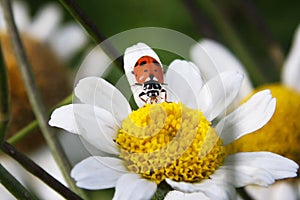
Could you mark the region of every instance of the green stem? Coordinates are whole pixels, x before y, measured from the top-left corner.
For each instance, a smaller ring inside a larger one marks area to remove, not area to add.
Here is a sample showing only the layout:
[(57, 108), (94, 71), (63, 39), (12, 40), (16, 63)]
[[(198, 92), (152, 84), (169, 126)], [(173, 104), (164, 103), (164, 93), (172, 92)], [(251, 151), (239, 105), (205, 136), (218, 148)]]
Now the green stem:
[(199, 12), (199, 10), (197, 6), (197, 2), (196, 2), (192, 0), (181, 0), (182, 3), (186, 8), (191, 17), (194, 22), (196, 27), (197, 27), (199, 34), (201, 34), (200, 37), (202, 37), (202, 35), (206, 37), (213, 38), (218, 38), (216, 32), (207, 18), (202, 12)]
[(0, 48), (0, 143), (1, 145), (4, 140), (5, 136), (8, 126), (10, 117), (9, 93), (9, 89), (7, 75), (6, 67), (5, 67), (1, 46)]
[(6, 142), (4, 142), (1, 148), (4, 152), (10, 156), (25, 168), (29, 172), (37, 177), (49, 186), (60, 194), (67, 199), (78, 200), (83, 200), (78, 195), (73, 192), (68, 188), (61, 183), (44, 170), (34, 162), (16, 149), (13, 146)]
[(102, 47), (104, 52), (113, 59), (117, 59), (116, 60), (118, 68), (122, 71), (124, 71), (123, 68), (122, 59), (120, 54), (107, 39), (100, 31), (97, 27), (87, 15), (78, 5), (75, 0), (59, 0), (60, 2), (65, 8), (73, 17), (75, 19), (82, 25), (96, 43), (102, 43)]
[(78, 188), (76, 186), (73, 180), (69, 175), (71, 166), (66, 157), (62, 147), (56, 138), (53, 129), (50, 128), (48, 124), (48, 118), (47, 113), (34, 79), (23, 45), (18, 31), (15, 23), (10, 0), (2, 0), (2, 6), (5, 20), (13, 47), (18, 62), (18, 66), (22, 76), (28, 96), (31, 105), (36, 118), (39, 124), (40, 128), (52, 154), (66, 181), (69, 186), (75, 191), (81, 195), (84, 195), (84, 192)]
[[(15, 134), (12, 136), (7, 140), (10, 144), (14, 144), (26, 136), (32, 131), (37, 128), (38, 128), (38, 124), (37, 120), (34, 120), (31, 122)], [(73, 94), (71, 94), (56, 105), (51, 109), (48, 112), (49, 116), (53, 110), (58, 107), (68, 104), (72, 102)]]
[(16, 179), (0, 164), (0, 181), (3, 186), (12, 194), (17, 198), (15, 199), (26, 200), (38, 200), (38, 198), (31, 193)]
[(37, 120), (35, 120), (31, 122), (30, 123), (15, 134), (8, 139), (7, 141), (12, 144), (14, 144), (22, 139), (35, 129), (38, 128), (38, 124)]
[(221, 34), (231, 47), (235, 54), (240, 58), (242, 62), (246, 67), (255, 85), (260, 85), (266, 82), (260, 70), (258, 70), (258, 66), (254, 60), (253, 60), (248, 52), (242, 43), (237, 34), (218, 9), (211, 0), (201, 0), (203, 1), (199, 1), (203, 11), (207, 12), (208, 16), (210, 16), (212, 21), (218, 29)]

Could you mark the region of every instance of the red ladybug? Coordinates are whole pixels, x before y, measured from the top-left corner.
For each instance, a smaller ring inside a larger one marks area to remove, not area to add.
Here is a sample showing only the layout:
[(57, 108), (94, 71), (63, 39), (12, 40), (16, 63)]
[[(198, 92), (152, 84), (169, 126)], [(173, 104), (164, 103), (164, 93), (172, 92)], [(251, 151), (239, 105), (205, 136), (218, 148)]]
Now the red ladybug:
[(164, 80), (164, 76), (162, 67), (158, 61), (153, 58), (149, 56), (144, 56), (140, 58), (139, 58), (134, 67), (133, 73), (135, 77), (137, 82), (136, 85), (138, 85), (142, 86), (142, 91), (139, 95), (139, 97), (143, 102), (152, 104), (153, 103), (158, 103), (164, 101), (166, 101), (166, 91), (163, 87), (164, 84), (165, 86)]
[(143, 84), (147, 81), (153, 80), (158, 82), (162, 84), (163, 82), (164, 84), (164, 76), (163, 72), (162, 67), (158, 61), (153, 58), (149, 56), (144, 56), (140, 58), (139, 58), (134, 67), (134, 71), (133, 72), (135, 77), (138, 84)]

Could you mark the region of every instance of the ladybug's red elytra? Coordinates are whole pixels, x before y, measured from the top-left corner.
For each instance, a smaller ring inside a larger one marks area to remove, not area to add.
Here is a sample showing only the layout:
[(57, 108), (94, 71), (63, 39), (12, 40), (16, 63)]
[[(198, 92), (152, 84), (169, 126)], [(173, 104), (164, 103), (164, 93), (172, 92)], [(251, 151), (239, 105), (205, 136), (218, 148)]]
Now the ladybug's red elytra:
[(162, 67), (158, 61), (153, 58), (149, 56), (144, 56), (140, 58), (139, 58), (134, 67), (134, 71), (133, 72), (135, 77), (138, 84), (142, 84), (146, 82), (146, 81), (153, 80), (157, 81), (160, 83), (164, 83), (164, 76), (163, 72)]
[(143, 56), (139, 58), (134, 67), (133, 73), (137, 82), (136, 85), (138, 85), (142, 86), (142, 91), (139, 95), (139, 97), (143, 102), (153, 104), (151, 103), (156, 103), (164, 101), (166, 101), (166, 91), (163, 87), (162, 85), (165, 85), (164, 80), (164, 75), (163, 70), (161, 65), (157, 60), (152, 57), (148, 56)]

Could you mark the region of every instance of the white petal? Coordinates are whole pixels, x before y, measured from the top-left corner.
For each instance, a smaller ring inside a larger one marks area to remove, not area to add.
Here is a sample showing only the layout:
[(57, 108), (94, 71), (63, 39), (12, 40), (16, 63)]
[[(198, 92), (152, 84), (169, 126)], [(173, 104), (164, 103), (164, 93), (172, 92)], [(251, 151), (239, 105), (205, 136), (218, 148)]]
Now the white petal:
[(198, 109), (197, 100), (202, 87), (202, 83), (203, 83), (199, 69), (191, 62), (186, 61), (182, 60), (174, 60), (170, 65), (167, 71), (166, 76), (167, 91), (171, 93), (167, 93), (167, 97), (168, 101), (175, 102), (181, 101), (182, 103), (191, 108)]
[(87, 36), (86, 36), (84, 31), (78, 25), (74, 23), (70, 23), (66, 25), (64, 25), (58, 29), (50, 36), (49, 41), (50, 46), (54, 49), (54, 51), (62, 60), (67, 61), (71, 59), (79, 50), (81, 50), (84, 45), (87, 44)]
[(109, 83), (102, 78), (92, 77), (88, 77), (79, 81), (79, 82), (75, 88), (75, 95), (83, 102), (92, 105), (100, 107), (108, 111), (113, 114), (116, 119), (116, 123), (121, 124), (122, 120), (126, 118), (131, 113), (131, 109), (129, 103), (119, 90)]
[(200, 93), (198, 101), (200, 107), (202, 111), (209, 121), (211, 121), (223, 112), (233, 100), (236, 96), (240, 88), (243, 79), (243, 75), (237, 72), (224, 72), (219, 75), (208, 81), (203, 87)]
[[(134, 67), (139, 58), (140, 58), (143, 56), (148, 56), (152, 57), (158, 61), (161, 64), (160, 60), (157, 54), (147, 45), (143, 43), (137, 43), (137, 44), (127, 48), (125, 51), (124, 58), (124, 68), (126, 75), (128, 75), (132, 74)], [(136, 82), (131, 83), (130, 81), (130, 84), (134, 84)]]
[(93, 50), (90, 49), (86, 52), (88, 52), (80, 66), (80, 69), (78, 70), (76, 79), (79, 80), (80, 80), (86, 77), (93, 76), (101, 77), (105, 72), (108, 68), (112, 61), (101, 48), (99, 45), (98, 46), (92, 49)]
[(62, 18), (62, 11), (59, 5), (53, 3), (49, 3), (39, 10), (39, 11), (35, 17), (30, 27), (28, 27), (27, 32), (34, 36), (35, 37), (43, 41), (46, 41), (50, 35), (51, 36), (54, 32), (55, 30), (58, 26)]
[(247, 193), (255, 199), (258, 200), (263, 200), (267, 199), (278, 200), (286, 199), (291, 200), (297, 200), (297, 192), (294, 187), (292, 182), (286, 181), (277, 181), (279, 182), (275, 182), (274, 184), (267, 187), (263, 187), (252, 185), (246, 186), (245, 189)]
[(115, 144), (113, 140), (116, 136), (118, 128), (118, 126), (115, 122), (115, 120), (111, 114), (107, 111), (101, 108), (85, 104), (69, 104), (71, 105), (64, 106), (57, 109), (52, 113), (49, 125), (57, 127), (62, 128), (73, 133), (79, 134), (91, 144), (101, 151), (113, 154), (118, 155), (118, 149)]
[(49, 125), (52, 126), (58, 127), (68, 131), (69, 132), (77, 134), (78, 133), (78, 129), (77, 127), (73, 109), (72, 105), (66, 105), (68, 106), (63, 106), (58, 108), (54, 110), (49, 121)]
[(215, 76), (219, 73), (226, 71), (237, 71), (244, 74), (244, 79), (241, 86), (241, 89), (238, 95), (238, 101), (243, 99), (250, 94), (253, 89), (251, 82), (247, 73), (244, 67), (240, 62), (226, 47), (215, 41), (208, 39), (203, 39), (196, 45), (191, 49), (191, 57), (194, 62), (200, 67), (201, 72), (205, 75), (206, 79), (210, 79)]
[(128, 172), (124, 166), (121, 160), (117, 158), (96, 156), (87, 158), (79, 163), (75, 165), (71, 172), (71, 176), (75, 179), (77, 187), (94, 190), (97, 189), (103, 189), (115, 187), (118, 179), (123, 175)]
[(124, 174), (118, 181), (116, 187), (115, 194), (113, 199), (116, 200), (138, 200), (142, 199), (144, 200), (151, 199), (151, 198), (154, 194), (157, 188), (156, 182), (152, 182), (146, 179), (141, 178), (139, 175), (135, 174)]
[(298, 168), (298, 165), (293, 161), (280, 155), (269, 152), (244, 152), (235, 154), (232, 155), (227, 157), (225, 161), (225, 164), (229, 164), (234, 165), (238, 163), (239, 164), (247, 166), (258, 167), (262, 168), (266, 170), (271, 173), (274, 179), (281, 179), (286, 178), (293, 177), (297, 175), (296, 173)]
[(231, 199), (235, 199), (235, 188), (230, 184), (225, 181), (221, 180), (212, 180), (210, 179), (204, 180), (199, 183), (193, 183), (179, 182), (173, 181), (169, 179), (166, 179), (166, 182), (173, 188), (182, 192), (189, 193), (202, 193), (210, 199), (218, 199), (222, 200)]
[(202, 192), (211, 199), (227, 200), (228, 199), (236, 199), (236, 192), (234, 187), (232, 184), (228, 183), (224, 180), (219, 180), (207, 179), (198, 184), (196, 184), (199, 189), (200, 192)]
[(300, 86), (299, 82), (300, 78), (300, 24), (297, 29), (294, 37), (292, 46), (287, 58), (283, 66), (282, 79), (283, 83), (295, 89), (300, 92)]
[(297, 176), (297, 172), (298, 166), (295, 162), (286, 158), (276, 154), (268, 152), (241, 152), (243, 153), (238, 153), (227, 156), (225, 160), (224, 165), (217, 170), (210, 177), (215, 180), (225, 180), (230, 183), (235, 185), (237, 187), (241, 187), (252, 184), (256, 184), (262, 186), (267, 186), (273, 183), (278, 179), (288, 178)]
[(168, 192), (164, 199), (165, 200), (211, 200), (211, 198), (209, 198), (204, 194), (199, 192), (197, 193), (185, 193), (178, 191), (175, 190), (173, 191)]
[(172, 188), (183, 192), (190, 193), (197, 192), (198, 190), (198, 189), (195, 184), (186, 182), (180, 182), (174, 181), (170, 179), (167, 178), (166, 181)]
[(231, 113), (225, 117), (217, 124), (216, 129), (222, 140), (224, 145), (226, 145), (241, 137), (246, 134), (250, 133), (257, 130), (265, 125), (269, 121), (273, 114), (275, 110), (276, 104), (276, 99), (271, 97), (272, 96), (269, 90), (265, 90), (260, 92), (259, 92), (252, 96), (247, 102), (243, 104)]
[(136, 102), (139, 107), (140, 107), (145, 104), (139, 97), (142, 88), (139, 86), (135, 86), (136, 81), (137, 82), (135, 77), (133, 73), (134, 67), (139, 58), (143, 56), (148, 56), (152, 57), (157, 60), (160, 64), (162, 66), (161, 62), (159, 58), (155, 52), (147, 45), (143, 43), (139, 43), (130, 47), (125, 50), (124, 59), (124, 67), (125, 73), (133, 94)]
[(276, 200), (285, 199), (294, 200), (298, 200), (299, 198), (299, 193), (296, 189), (296, 192), (294, 186), (292, 182), (284, 181), (280, 181), (282, 182), (277, 182), (270, 187), (271, 193), (271, 199)]

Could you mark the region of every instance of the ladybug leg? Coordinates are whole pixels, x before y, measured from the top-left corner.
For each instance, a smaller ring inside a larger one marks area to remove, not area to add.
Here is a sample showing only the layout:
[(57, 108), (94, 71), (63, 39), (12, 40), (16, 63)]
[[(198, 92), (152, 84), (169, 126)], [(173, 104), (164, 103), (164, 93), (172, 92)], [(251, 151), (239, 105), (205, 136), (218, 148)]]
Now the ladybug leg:
[(139, 98), (145, 103), (147, 103), (148, 99), (148, 97), (146, 93), (145, 92), (141, 92), (139, 95)]

